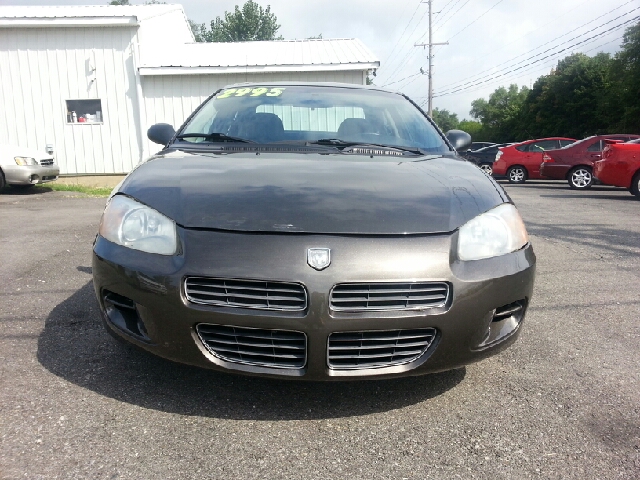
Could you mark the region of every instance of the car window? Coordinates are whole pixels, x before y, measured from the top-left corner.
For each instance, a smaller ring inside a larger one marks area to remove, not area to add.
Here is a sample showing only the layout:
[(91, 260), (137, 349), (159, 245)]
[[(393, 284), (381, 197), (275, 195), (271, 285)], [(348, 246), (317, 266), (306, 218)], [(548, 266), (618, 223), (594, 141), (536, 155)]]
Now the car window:
[(450, 151), (442, 136), (421, 111), (401, 95), (381, 91), (323, 86), (280, 86), (276, 87), (257, 85), (229, 88), (219, 92), (204, 104), (180, 131), (181, 141), (198, 142), (208, 142), (207, 138), (194, 135), (221, 134), (260, 143), (302, 143), (328, 139), (338, 139), (347, 142), (418, 148), (429, 152), (442, 153)]
[(530, 144), (523, 144), (525, 145), (521, 145), (515, 146), (515, 149), (521, 152), (524, 152), (529, 151)]
[(594, 143), (590, 145), (587, 147), (587, 151), (600, 151), (602, 150), (600, 145), (601, 143), (601, 141), (599, 140)]
[(565, 147), (574, 143), (576, 143), (572, 140), (560, 140), (560, 148)]
[(556, 140), (544, 140), (540, 141), (530, 144), (529, 152), (541, 152), (543, 151), (557, 148), (557, 144)]

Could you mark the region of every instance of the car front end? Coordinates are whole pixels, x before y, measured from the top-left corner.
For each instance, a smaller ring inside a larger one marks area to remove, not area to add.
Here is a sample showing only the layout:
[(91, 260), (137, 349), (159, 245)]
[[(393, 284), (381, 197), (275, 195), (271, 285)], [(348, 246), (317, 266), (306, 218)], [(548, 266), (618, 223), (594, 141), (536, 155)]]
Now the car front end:
[(18, 186), (29, 186), (48, 182), (56, 180), (60, 174), (60, 170), (52, 155), (47, 154), (43, 154), (33, 149), (28, 149), (14, 146), (4, 145), (0, 147), (3, 152), (3, 158), (0, 167), (6, 184)]
[[(431, 160), (428, 165), (385, 162), (377, 168), (387, 172), (363, 190), (346, 187), (356, 178), (367, 175), (368, 165), (308, 160), (306, 173), (304, 161), (286, 162), (300, 174), (265, 193), (264, 188), (280, 176), (277, 156), (262, 154), (258, 165), (250, 158), (210, 166), (224, 173), (205, 194), (208, 175), (203, 174), (209, 159), (192, 158), (189, 167), (173, 168), (160, 157), (136, 169), (111, 200), (94, 246), (93, 264), (94, 286), (108, 331), (162, 357), (207, 368), (315, 380), (414, 375), (456, 368), (500, 352), (517, 338), (532, 294), (536, 258), (515, 208), (488, 177), (485, 189), (491, 200), (478, 206), (465, 192), (481, 188), (470, 179), (481, 174), (475, 167), (455, 159)], [(153, 208), (148, 219), (133, 217), (133, 228), (172, 224), (175, 216), (175, 243), (161, 241), (152, 253), (119, 238), (131, 229), (118, 222), (146, 205), (154, 205), (168, 215), (161, 221)], [(429, 193), (431, 207), (385, 195), (384, 184), (402, 181), (407, 191), (445, 172), (464, 180), (455, 188)], [(252, 189), (263, 198), (260, 206), (251, 192), (244, 201), (236, 197), (231, 178), (248, 169), (264, 181), (253, 181)], [(269, 225), (261, 219), (283, 206), (283, 199), (294, 193), (295, 203), (288, 206), (287, 222), (271, 217)], [(173, 178), (164, 188), (150, 189), (142, 180), (156, 175)], [(304, 179), (314, 177), (323, 190), (300, 194)], [(326, 265), (315, 266), (309, 256), (316, 249), (327, 252)], [(454, 220), (457, 203), (470, 213)], [(225, 186), (232, 203), (214, 193)], [(383, 201), (373, 202), (368, 193), (376, 191)], [(418, 222), (424, 225), (420, 232), (409, 229)], [(332, 187), (331, 177), (346, 179)], [(277, 169), (271, 178), (265, 169)]]
[[(167, 124), (149, 130), (150, 139), (169, 146), (136, 168), (113, 193), (104, 212), (93, 249), (93, 285), (107, 330), (117, 337), (170, 360), (223, 371), (306, 380), (368, 379), (420, 374), (457, 368), (500, 352), (518, 338), (533, 291), (535, 257), (522, 219), (501, 186), (474, 166), (456, 156), (454, 148), (471, 142), (461, 131), (445, 138), (416, 107), (398, 94), (359, 87), (282, 84), (235, 86), (216, 92), (176, 134)], [(308, 123), (298, 122), (287, 114), (290, 108)]]

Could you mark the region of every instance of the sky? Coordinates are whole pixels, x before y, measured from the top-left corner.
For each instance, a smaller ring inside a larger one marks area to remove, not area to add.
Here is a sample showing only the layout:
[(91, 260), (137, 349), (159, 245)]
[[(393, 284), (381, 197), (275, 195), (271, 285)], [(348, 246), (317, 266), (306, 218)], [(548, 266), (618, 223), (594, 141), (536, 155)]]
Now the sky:
[[(471, 102), (478, 98), (487, 98), (498, 87), (513, 84), (530, 86), (539, 76), (548, 74), (559, 60), (572, 53), (581, 52), (591, 56), (601, 51), (613, 54), (619, 50), (625, 28), (640, 21), (640, 0), (433, 0), (433, 42), (448, 42), (448, 45), (434, 47), (433, 68), (434, 96), (433, 107), (456, 113), (460, 119), (470, 118)], [(420, 104), (426, 101), (428, 86), (427, 75), (420, 74), (420, 67), (426, 73), (428, 66), (428, 50), (413, 45), (428, 42), (428, 4), (419, 0), (256, 0), (263, 6), (270, 5), (282, 28), (277, 32), (286, 39), (301, 39), (322, 34), (323, 38), (359, 38), (382, 62), (373, 81), (377, 85), (403, 92)], [(207, 23), (242, 4), (245, 0), (183, 0), (179, 3), (183, 5), (188, 18), (199, 23)], [(62, 5), (107, 4), (109, 0), (0, 0), (0, 5)], [(143, 4), (144, 0), (131, 0), (131, 4)]]

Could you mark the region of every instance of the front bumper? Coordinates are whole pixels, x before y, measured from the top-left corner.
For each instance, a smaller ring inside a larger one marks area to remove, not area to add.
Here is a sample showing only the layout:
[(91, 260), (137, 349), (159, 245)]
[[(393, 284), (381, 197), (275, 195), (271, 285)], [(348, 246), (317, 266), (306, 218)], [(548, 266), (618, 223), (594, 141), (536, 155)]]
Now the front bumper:
[[(113, 333), (155, 354), (179, 362), (220, 370), (312, 380), (389, 377), (420, 374), (457, 368), (497, 353), (515, 341), (519, 333), (524, 313), (516, 320), (493, 321), (496, 309), (522, 300), (525, 307), (531, 298), (535, 269), (535, 257), (530, 244), (518, 252), (491, 259), (469, 262), (458, 262), (450, 253), (458, 234), (415, 237), (373, 238), (308, 235), (253, 235), (179, 229), (184, 254), (167, 257), (140, 252), (116, 245), (98, 236), (94, 245), (93, 266), (94, 285), (107, 328)], [(307, 339), (305, 368), (294, 370), (269, 368), (226, 362), (208, 352), (195, 332), (197, 324), (206, 324), (303, 332)], [(437, 329), (437, 338), (425, 354), (411, 363), (365, 370), (339, 371), (329, 368), (327, 358), (327, 343), (330, 333), (378, 331), (401, 329), (421, 329), (426, 327)], [(308, 291), (308, 304), (303, 312), (279, 312), (192, 304), (185, 297), (183, 281), (186, 276), (268, 280), (301, 283)], [(329, 304), (329, 292), (336, 283), (423, 281), (448, 282), (453, 293), (445, 307), (416, 311), (398, 311), (353, 313), (332, 311)], [(105, 290), (132, 300), (142, 325), (139, 336), (115, 324), (106, 312), (104, 294)], [(306, 263), (307, 249), (320, 246), (331, 248), (331, 265), (323, 271), (312, 270)]]
[(56, 164), (48, 166), (35, 165), (23, 166), (15, 165), (4, 166), (2, 169), (5, 177), (6, 183), (10, 185), (32, 185), (44, 183), (56, 180), (59, 176), (60, 170)]

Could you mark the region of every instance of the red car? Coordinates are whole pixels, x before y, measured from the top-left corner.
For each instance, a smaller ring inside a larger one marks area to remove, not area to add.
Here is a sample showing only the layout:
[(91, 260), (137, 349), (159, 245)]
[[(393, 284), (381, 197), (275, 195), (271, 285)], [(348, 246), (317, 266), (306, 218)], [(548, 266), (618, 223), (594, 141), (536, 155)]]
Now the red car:
[(604, 184), (628, 188), (633, 195), (640, 197), (640, 140), (634, 140), (627, 143), (615, 143), (609, 144), (604, 148), (602, 160), (594, 161), (593, 173), (594, 177)]
[(548, 178), (561, 180), (566, 179), (572, 189), (586, 189), (591, 187), (593, 183), (593, 163), (601, 158), (605, 140), (619, 140), (625, 142), (634, 139), (640, 138), (638, 135), (618, 134), (592, 136), (560, 149), (547, 151), (543, 154), (542, 163), (540, 167), (540, 174)]
[(575, 139), (560, 137), (552, 137), (527, 141), (500, 148), (493, 164), (493, 174), (500, 176), (506, 175), (510, 183), (522, 183), (529, 179), (540, 179), (540, 165), (542, 158), (542, 153), (547, 150), (560, 148), (575, 142)]

